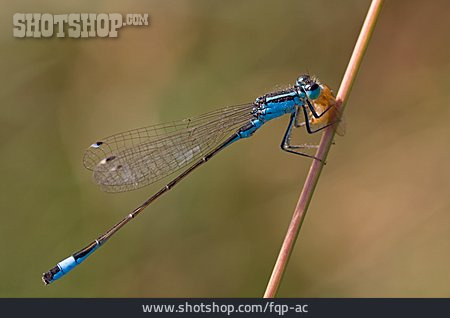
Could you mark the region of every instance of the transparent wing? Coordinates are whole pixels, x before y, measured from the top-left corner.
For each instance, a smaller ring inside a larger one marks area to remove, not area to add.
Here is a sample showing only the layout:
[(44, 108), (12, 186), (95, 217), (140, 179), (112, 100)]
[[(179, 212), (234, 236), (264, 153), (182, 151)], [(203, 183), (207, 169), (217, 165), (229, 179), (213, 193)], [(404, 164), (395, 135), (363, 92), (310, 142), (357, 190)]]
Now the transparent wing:
[(346, 118), (345, 114), (341, 114), (339, 123), (338, 124), (336, 128), (336, 132), (339, 136), (343, 137), (345, 135), (346, 131)]
[(86, 168), (93, 171), (93, 179), (104, 191), (111, 192), (130, 191), (153, 183), (185, 167), (204, 156), (218, 145), (225, 137), (245, 124), (253, 117), (253, 103), (235, 106), (231, 106), (199, 116), (180, 121), (146, 127), (112, 135), (93, 144), (86, 150), (83, 161)]

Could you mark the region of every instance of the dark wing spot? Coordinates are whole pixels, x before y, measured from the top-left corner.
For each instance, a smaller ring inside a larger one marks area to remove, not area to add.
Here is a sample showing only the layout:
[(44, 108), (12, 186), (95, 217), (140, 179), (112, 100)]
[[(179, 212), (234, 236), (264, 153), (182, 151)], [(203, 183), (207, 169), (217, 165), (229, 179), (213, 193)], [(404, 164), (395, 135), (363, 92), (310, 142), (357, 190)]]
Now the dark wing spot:
[(99, 148), (103, 143), (104, 142), (99, 141), (97, 142), (96, 142), (89, 147), (95, 148)]

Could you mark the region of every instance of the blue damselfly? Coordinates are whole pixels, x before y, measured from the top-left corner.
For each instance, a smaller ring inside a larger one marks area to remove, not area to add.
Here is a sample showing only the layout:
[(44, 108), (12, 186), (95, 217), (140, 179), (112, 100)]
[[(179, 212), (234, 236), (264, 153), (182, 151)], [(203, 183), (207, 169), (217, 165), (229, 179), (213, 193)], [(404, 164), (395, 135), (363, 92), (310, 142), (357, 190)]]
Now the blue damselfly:
[[(330, 89), (315, 78), (306, 74), (299, 77), (294, 85), (286, 89), (266, 94), (258, 98), (252, 103), (228, 107), (185, 120), (141, 128), (118, 134), (102, 139), (89, 147), (84, 156), (84, 164), (87, 169), (92, 170), (94, 180), (104, 191), (115, 192), (134, 190), (153, 183), (184, 168), (185, 170), (115, 225), (84, 248), (59, 263), (42, 276), (44, 283), (48, 284), (62, 277), (79, 264), (155, 200), (168, 191), (189, 174), (223, 149), (238, 140), (249, 137), (266, 122), (286, 114), (290, 114), (290, 121), (281, 143), (282, 150), (292, 153), (321, 160), (301, 151), (315, 146), (307, 145), (291, 145), (291, 135), (294, 128), (305, 126), (308, 133), (312, 134), (336, 122), (335, 109), (335, 99)], [(304, 122), (300, 122), (300, 117), (304, 117)]]

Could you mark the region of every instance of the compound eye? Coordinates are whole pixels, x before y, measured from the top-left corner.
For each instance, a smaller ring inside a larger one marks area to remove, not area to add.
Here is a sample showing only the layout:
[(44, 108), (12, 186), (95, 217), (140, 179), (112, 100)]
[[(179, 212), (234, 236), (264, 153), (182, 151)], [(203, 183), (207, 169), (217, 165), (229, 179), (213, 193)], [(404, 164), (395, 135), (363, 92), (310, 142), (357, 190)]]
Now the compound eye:
[(313, 100), (318, 98), (320, 95), (321, 91), (320, 87), (317, 83), (313, 83), (313, 84), (305, 86), (305, 91), (309, 99)]

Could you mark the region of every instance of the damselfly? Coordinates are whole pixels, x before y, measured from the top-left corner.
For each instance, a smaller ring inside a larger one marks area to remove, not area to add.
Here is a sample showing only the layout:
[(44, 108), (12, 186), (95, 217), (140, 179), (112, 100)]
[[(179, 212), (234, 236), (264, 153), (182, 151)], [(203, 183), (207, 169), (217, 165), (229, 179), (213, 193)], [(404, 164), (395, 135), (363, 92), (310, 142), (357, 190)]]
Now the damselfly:
[[(84, 156), (84, 164), (87, 169), (92, 170), (94, 180), (104, 191), (115, 192), (134, 190), (153, 183), (181, 169), (185, 170), (107, 231), (85, 247), (59, 263), (42, 276), (44, 283), (48, 284), (65, 275), (83, 261), (118, 231), (160, 196), (168, 191), (189, 174), (223, 149), (236, 141), (249, 137), (266, 122), (286, 114), (290, 115), (289, 123), (281, 143), (281, 149), (288, 152), (320, 160), (303, 151), (314, 146), (308, 145), (291, 145), (291, 136), (293, 129), (304, 125), (308, 133), (312, 134), (336, 122), (335, 99), (330, 89), (316, 79), (306, 74), (299, 77), (294, 85), (286, 89), (269, 93), (257, 98), (255, 102), (221, 109), (193, 118), (134, 130), (114, 135), (96, 142), (89, 147)], [(304, 122), (299, 121), (303, 114)]]

